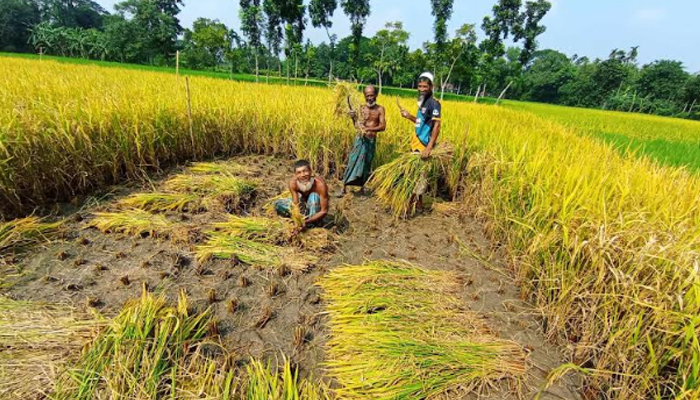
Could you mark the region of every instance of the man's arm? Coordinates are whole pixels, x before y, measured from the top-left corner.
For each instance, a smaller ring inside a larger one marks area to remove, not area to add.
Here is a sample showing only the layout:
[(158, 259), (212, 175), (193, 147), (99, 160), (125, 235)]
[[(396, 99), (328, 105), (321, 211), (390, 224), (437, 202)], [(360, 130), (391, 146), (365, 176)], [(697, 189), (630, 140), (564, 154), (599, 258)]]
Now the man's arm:
[(306, 224), (312, 224), (323, 219), (327, 215), (328, 211), (329, 204), (328, 197), (328, 189), (325, 181), (318, 180), (317, 185), (317, 192), (320, 198), (320, 211), (306, 219)]
[(428, 144), (425, 149), (421, 153), (421, 158), (425, 158), (429, 157), (432, 150), (440, 133), (441, 129), (441, 120), (433, 120), (433, 126), (430, 140)]
[(298, 205), (299, 203), (299, 196), (296, 185), (296, 181), (297, 180), (293, 179), (289, 181), (289, 189), (291, 193), (292, 197), (293, 204)]

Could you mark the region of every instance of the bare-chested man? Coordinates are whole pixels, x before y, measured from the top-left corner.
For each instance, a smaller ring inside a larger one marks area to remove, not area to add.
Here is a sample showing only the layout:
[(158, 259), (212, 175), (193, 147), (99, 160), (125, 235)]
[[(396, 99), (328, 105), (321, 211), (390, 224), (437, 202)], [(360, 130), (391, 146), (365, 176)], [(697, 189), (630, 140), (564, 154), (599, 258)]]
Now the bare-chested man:
[(356, 112), (351, 112), (350, 115), (357, 128), (357, 135), (349, 159), (343, 179), (343, 188), (339, 195), (342, 196), (346, 194), (347, 186), (361, 186), (360, 193), (364, 193), (364, 187), (370, 175), (371, 171), (372, 162), (376, 148), (376, 137), (377, 133), (385, 131), (386, 127), (385, 112), (384, 108), (376, 103), (377, 99), (377, 91), (374, 86), (369, 85), (364, 89), (365, 105), (362, 106), (359, 117)]
[(289, 188), (292, 197), (278, 200), (274, 203), (275, 209), (278, 214), (286, 217), (291, 217), (291, 206), (298, 205), (301, 212), (305, 217), (305, 226), (319, 225), (327, 214), (329, 207), (329, 197), (327, 185), (323, 178), (314, 176), (310, 163), (306, 160), (298, 160), (294, 166), (294, 175), (289, 182)]

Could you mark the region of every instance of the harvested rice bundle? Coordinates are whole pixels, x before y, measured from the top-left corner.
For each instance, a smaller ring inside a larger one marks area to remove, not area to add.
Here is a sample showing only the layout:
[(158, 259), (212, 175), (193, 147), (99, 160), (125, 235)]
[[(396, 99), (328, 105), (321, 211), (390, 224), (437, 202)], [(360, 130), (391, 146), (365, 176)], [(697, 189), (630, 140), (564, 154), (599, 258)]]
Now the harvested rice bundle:
[(170, 193), (155, 192), (151, 193), (137, 193), (119, 201), (117, 205), (123, 208), (139, 209), (152, 212), (191, 211), (198, 210), (201, 206), (200, 197), (194, 194), (182, 193)]
[(453, 148), (447, 143), (443, 143), (438, 147), (436, 147), (427, 160), (423, 160), (420, 155), (411, 153), (402, 155), (393, 161), (378, 168), (374, 173), (368, 185), (374, 192), (378, 199), (391, 209), (396, 218), (407, 218), (415, 212), (414, 196), (436, 191), (438, 180), (446, 175), (453, 152)]
[(79, 312), (74, 308), (67, 306), (10, 300), (0, 296), (0, 341), (2, 348), (0, 352), (0, 398), (11, 399), (43, 398), (43, 392), (54, 380), (56, 367), (61, 367), (66, 361), (71, 352), (79, 352), (83, 345), (96, 334), (96, 329), (103, 325), (103, 321), (88, 314)]
[(26, 218), (16, 219), (6, 222), (0, 222), (0, 257), (25, 250), (34, 245), (41, 243), (47, 243), (58, 237), (61, 233), (62, 222), (46, 223), (43, 219), (36, 217), (28, 217)]
[(356, 85), (346, 82), (338, 82), (334, 87), (334, 108), (333, 113), (336, 118), (341, 118), (346, 117), (351, 110), (359, 111), (362, 101)]
[[(232, 212), (240, 210), (253, 196), (257, 186), (255, 182), (231, 176), (221, 175), (178, 175), (168, 180), (164, 185), (164, 189), (170, 191), (195, 193), (206, 197), (210, 199), (214, 198), (221, 203), (227, 211)], [(205, 199), (205, 207), (207, 204), (207, 199)]]
[(227, 175), (246, 174), (250, 172), (249, 168), (239, 164), (230, 162), (198, 162), (192, 164), (188, 169), (190, 173), (198, 175), (207, 175), (212, 174)]
[(421, 399), (434, 397), (455, 390), (477, 388), (501, 379), (517, 379), (525, 374), (525, 356), (521, 347), (516, 343), (499, 339), (490, 334), (482, 319), (475, 313), (468, 311), (456, 294), (460, 287), (455, 275), (446, 272), (425, 270), (406, 263), (374, 262), (359, 266), (346, 266), (335, 270), (321, 280), (320, 285), (325, 291), (330, 319), (331, 338), (328, 343), (329, 373), (341, 384), (336, 392), (339, 397), (350, 399)]
[(293, 225), (284, 220), (261, 217), (246, 217), (230, 216), (228, 222), (216, 223), (213, 225), (217, 232), (245, 239), (252, 240), (264, 243), (277, 244), (282, 244), (287, 243), (291, 240), (294, 229)]
[(96, 228), (105, 233), (119, 233), (134, 236), (140, 236), (149, 235), (155, 237), (163, 235), (167, 233), (174, 225), (163, 216), (138, 209), (130, 209), (119, 212), (107, 212), (95, 213), (95, 218), (87, 226)]
[(235, 259), (250, 265), (266, 268), (276, 269), (285, 265), (294, 271), (305, 272), (318, 261), (316, 257), (298, 252), (293, 249), (284, 248), (270, 244), (257, 242), (216, 232), (210, 232), (206, 244), (196, 247), (197, 258), (200, 263), (212, 258), (225, 259)]

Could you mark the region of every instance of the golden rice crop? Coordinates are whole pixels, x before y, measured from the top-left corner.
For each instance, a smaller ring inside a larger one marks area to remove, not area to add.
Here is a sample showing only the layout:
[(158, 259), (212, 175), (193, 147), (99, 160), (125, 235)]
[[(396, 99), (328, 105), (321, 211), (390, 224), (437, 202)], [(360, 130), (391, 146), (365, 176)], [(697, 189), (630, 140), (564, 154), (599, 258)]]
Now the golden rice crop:
[(467, 310), (456, 292), (460, 287), (455, 275), (446, 272), (426, 270), (406, 263), (374, 262), (359, 266), (346, 266), (336, 269), (319, 282), (327, 297), (331, 336), (328, 343), (329, 361), (326, 362), (330, 375), (337, 379), (340, 385), (336, 392), (342, 399), (421, 399), (430, 398), (456, 389), (477, 388), (500, 379), (521, 377), (525, 371), (525, 361), (523, 349), (516, 343), (498, 339), (490, 334), (484, 322), (474, 313)]
[(0, 371), (0, 399), (16, 399), (37, 398), (55, 379), (56, 369), (64, 367), (67, 361), (80, 351), (81, 347), (93, 338), (99, 327), (103, 326), (103, 321), (88, 314), (82, 313), (70, 306), (17, 301), (0, 296)]
[[(119, 315), (107, 324), (106, 328), (85, 350), (77, 362), (64, 370), (57, 380), (55, 391), (49, 396), (53, 399), (88, 400), (96, 398), (123, 398), (146, 399), (165, 398), (190, 399), (217, 399), (246, 398), (252, 400), (274, 400), (297, 399), (306, 394), (310, 400), (324, 399), (322, 387), (292, 374), (289, 361), (285, 359), (280, 372), (269, 364), (265, 366), (258, 360), (252, 360), (247, 370), (234, 366), (234, 355), (227, 353), (210, 333), (210, 324), (215, 323), (208, 310), (198, 314), (191, 314), (185, 294), (181, 293), (176, 307), (169, 306), (163, 297), (155, 297), (145, 291), (141, 298), (126, 305)], [(214, 346), (218, 347), (217, 351), (211, 351)]]
[(133, 194), (124, 199), (120, 200), (117, 204), (118, 206), (129, 209), (138, 209), (146, 211), (155, 212), (182, 211), (195, 211), (201, 207), (201, 197), (195, 194), (183, 193), (172, 193), (151, 192), (147, 193), (139, 193)]
[[(455, 155), (443, 178), (462, 195), (469, 209), (483, 219), (494, 242), (507, 246), (524, 295), (542, 309), (550, 337), (571, 346), (570, 361), (609, 373), (586, 376), (588, 387), (602, 391), (604, 397), (620, 399), (653, 398), (688, 398), (700, 389), (700, 345), (695, 338), (700, 334), (700, 285), (698, 275), (700, 235), (700, 178), (687, 172), (618, 154), (615, 149), (578, 135), (557, 122), (507, 108), (444, 101), (442, 137), (455, 145)], [(122, 180), (142, 177), (145, 172), (180, 162), (243, 152), (290, 155), (309, 159), (320, 175), (339, 176), (355, 133), (349, 120), (331, 117), (335, 101), (332, 91), (316, 88), (257, 85), (204, 78), (191, 78), (193, 137), (189, 133), (185, 93), (180, 80), (165, 74), (0, 58), (0, 143), (0, 213), (5, 216)], [(376, 166), (384, 165), (406, 149), (412, 125), (399, 117), (394, 98), (381, 96), (378, 103), (386, 105), (388, 129), (378, 136)], [(649, 123), (649, 117), (630, 115), (617, 119), (615, 131), (656, 130), (669, 137), (686, 137), (697, 131), (698, 123)], [(601, 112), (594, 115), (604, 127), (611, 115)], [(567, 121), (578, 116), (567, 114)]]
[(96, 228), (105, 233), (119, 233), (131, 236), (139, 236), (143, 235), (158, 236), (165, 235), (174, 225), (163, 216), (158, 214), (154, 214), (138, 209), (129, 209), (118, 212), (96, 212), (94, 217), (87, 226)]
[(242, 165), (229, 162), (195, 162), (188, 169), (191, 174), (201, 174), (203, 175), (210, 174), (235, 175), (249, 173), (249, 169)]
[(196, 247), (198, 262), (204, 262), (213, 258), (238, 260), (244, 263), (265, 268), (277, 269), (285, 265), (294, 271), (306, 271), (318, 261), (316, 257), (287, 248), (259, 242), (216, 232), (209, 232), (207, 241), (202, 245)]

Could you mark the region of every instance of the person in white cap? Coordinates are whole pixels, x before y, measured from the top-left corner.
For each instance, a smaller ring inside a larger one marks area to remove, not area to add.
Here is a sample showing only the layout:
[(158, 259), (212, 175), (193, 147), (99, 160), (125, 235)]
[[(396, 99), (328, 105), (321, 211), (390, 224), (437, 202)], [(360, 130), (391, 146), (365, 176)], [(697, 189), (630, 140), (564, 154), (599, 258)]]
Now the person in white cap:
[(418, 110), (415, 116), (411, 114), (405, 109), (401, 109), (401, 116), (415, 123), (415, 132), (411, 140), (411, 151), (420, 153), (422, 158), (429, 157), (436, 144), (441, 128), (441, 104), (433, 97), (433, 88), (434, 76), (429, 72), (424, 72), (418, 79)]

